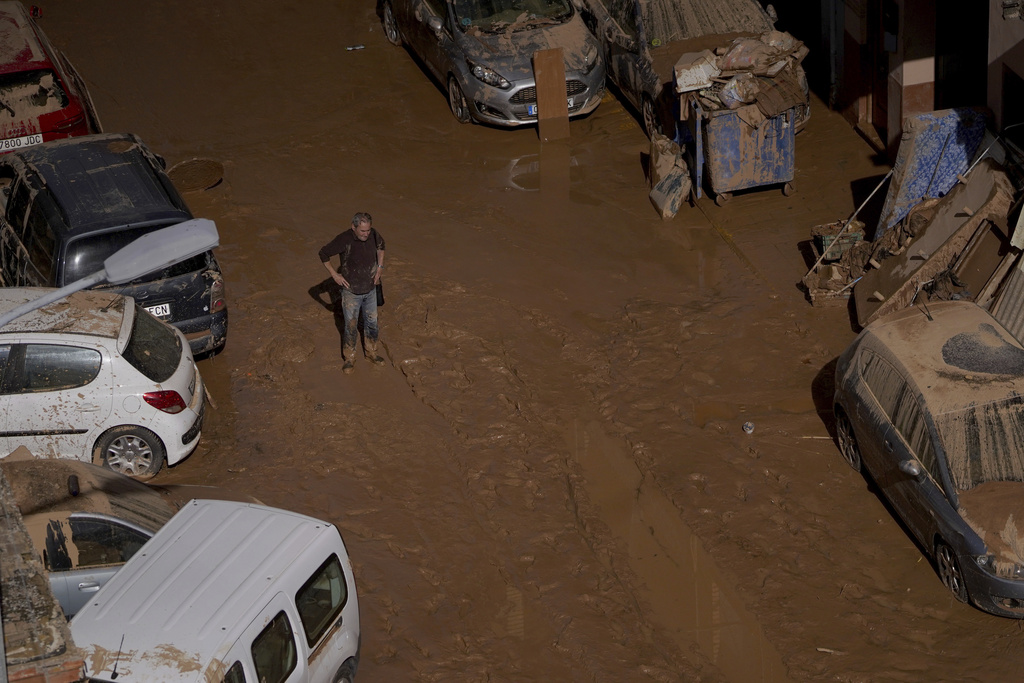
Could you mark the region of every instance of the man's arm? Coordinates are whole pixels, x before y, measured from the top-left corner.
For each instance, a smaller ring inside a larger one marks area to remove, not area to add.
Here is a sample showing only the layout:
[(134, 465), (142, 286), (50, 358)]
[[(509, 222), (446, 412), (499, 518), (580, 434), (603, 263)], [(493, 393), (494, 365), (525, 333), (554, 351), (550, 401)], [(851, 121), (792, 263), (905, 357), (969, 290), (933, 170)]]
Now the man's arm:
[(332, 242), (320, 249), (319, 254), (320, 259), (334, 281), (340, 286), (348, 289), (349, 283), (334, 267), (330, 260), (332, 256), (340, 254), (340, 250), (336, 244), (340, 239), (336, 237)]

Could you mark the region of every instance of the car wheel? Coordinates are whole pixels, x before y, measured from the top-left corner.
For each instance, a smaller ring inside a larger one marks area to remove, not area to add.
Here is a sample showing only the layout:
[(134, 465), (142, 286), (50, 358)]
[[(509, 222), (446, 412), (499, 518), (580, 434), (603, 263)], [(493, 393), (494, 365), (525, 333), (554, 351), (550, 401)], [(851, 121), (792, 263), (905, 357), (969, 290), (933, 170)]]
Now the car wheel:
[(859, 448), (850, 420), (841, 408), (836, 407), (835, 411), (837, 438), (838, 446), (842, 455), (849, 465), (856, 471), (861, 471), (862, 465), (862, 460)]
[(937, 570), (943, 583), (958, 601), (967, 603), (968, 599), (968, 592), (958, 560), (955, 553), (951, 547), (940, 539), (936, 544), (935, 554)]
[(97, 442), (94, 451), (94, 461), (112, 470), (137, 479), (150, 478), (159, 472), (165, 460), (165, 449), (159, 438), (150, 430), (136, 426), (125, 425), (113, 428), (104, 433)]
[(448, 97), (450, 109), (457, 120), (461, 123), (468, 123), (471, 119), (468, 103), (461, 87), (454, 76), (450, 76), (448, 80)]
[(649, 137), (653, 137), (654, 132), (662, 133), (662, 127), (657, 115), (654, 105), (653, 100), (646, 96), (642, 98), (641, 109), (642, 122), (645, 134)]
[(388, 41), (395, 46), (401, 46), (403, 41), (395, 19), (391, 2), (386, 1), (383, 5), (382, 12), (382, 23), (385, 35)]

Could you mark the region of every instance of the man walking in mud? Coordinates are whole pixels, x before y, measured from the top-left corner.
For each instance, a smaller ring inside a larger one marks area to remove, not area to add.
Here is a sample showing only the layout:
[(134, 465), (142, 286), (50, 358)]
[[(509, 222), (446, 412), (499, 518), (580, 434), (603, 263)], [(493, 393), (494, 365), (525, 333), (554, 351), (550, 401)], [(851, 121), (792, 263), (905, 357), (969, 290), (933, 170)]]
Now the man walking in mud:
[[(378, 334), (376, 286), (379, 282), (384, 264), (385, 243), (379, 232), (372, 228), (372, 219), (369, 213), (361, 212), (354, 215), (351, 229), (341, 233), (319, 251), (319, 257), (335, 282), (342, 288), (341, 302), (344, 322), (342, 337), (343, 371), (347, 374), (353, 371), (359, 337), (358, 325), (361, 314), (363, 319), (364, 353), (373, 364), (384, 364), (384, 358), (377, 352)], [(330, 260), (335, 255), (340, 256), (340, 266), (336, 271)]]

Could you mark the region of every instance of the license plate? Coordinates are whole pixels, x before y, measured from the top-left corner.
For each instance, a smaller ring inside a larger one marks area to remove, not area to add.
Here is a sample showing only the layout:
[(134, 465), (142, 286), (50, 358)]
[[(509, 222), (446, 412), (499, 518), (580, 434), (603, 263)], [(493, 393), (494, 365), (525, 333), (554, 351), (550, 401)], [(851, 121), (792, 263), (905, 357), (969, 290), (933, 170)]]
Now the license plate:
[(41, 134), (30, 135), (0, 140), (0, 152), (7, 152), (43, 143), (43, 139)]
[(160, 318), (168, 318), (171, 314), (171, 308), (169, 303), (145, 307), (145, 309), (153, 315)]
[[(533, 104), (529, 104), (527, 107), (527, 114), (531, 116), (538, 116), (538, 109), (537, 105)], [(573, 106), (574, 102), (574, 98), (567, 98), (567, 103), (570, 110)]]

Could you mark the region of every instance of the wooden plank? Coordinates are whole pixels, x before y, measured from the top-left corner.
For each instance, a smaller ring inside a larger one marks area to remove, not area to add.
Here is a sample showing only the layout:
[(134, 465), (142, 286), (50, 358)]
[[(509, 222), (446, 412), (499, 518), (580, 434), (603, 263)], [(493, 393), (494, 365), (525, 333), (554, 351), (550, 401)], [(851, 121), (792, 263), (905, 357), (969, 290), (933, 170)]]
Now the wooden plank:
[(536, 82), (539, 134), (542, 141), (565, 139), (570, 136), (563, 55), (562, 48), (554, 48), (535, 52), (533, 60), (534, 73)]

